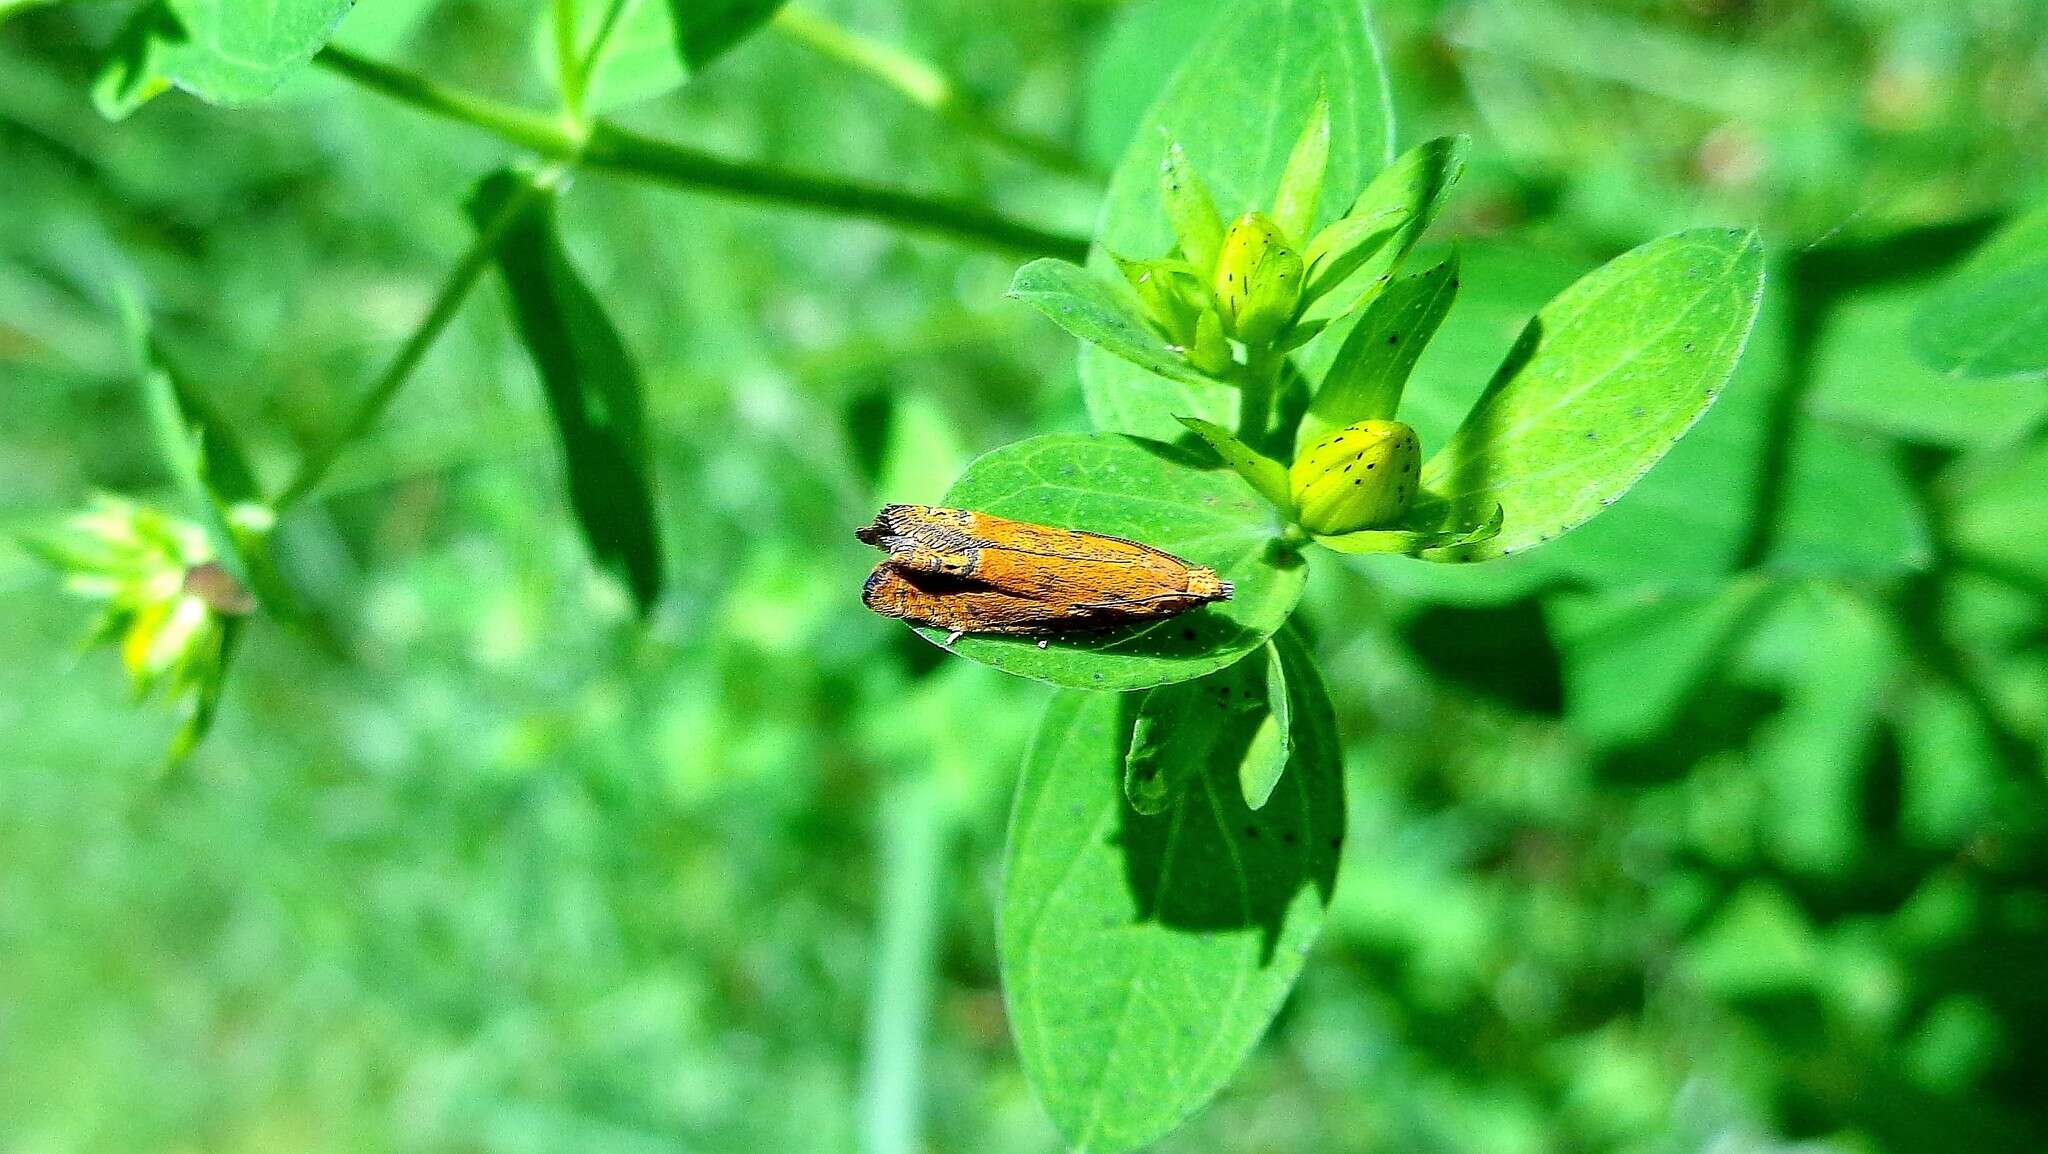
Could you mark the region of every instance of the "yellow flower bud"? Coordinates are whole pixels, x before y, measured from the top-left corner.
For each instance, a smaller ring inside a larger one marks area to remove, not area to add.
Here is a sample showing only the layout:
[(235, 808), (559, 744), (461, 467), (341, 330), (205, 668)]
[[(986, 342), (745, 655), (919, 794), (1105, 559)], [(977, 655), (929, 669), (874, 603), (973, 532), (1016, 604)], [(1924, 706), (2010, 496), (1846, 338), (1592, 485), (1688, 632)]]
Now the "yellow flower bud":
[(1410, 425), (1392, 420), (1365, 420), (1339, 429), (1303, 450), (1289, 470), (1289, 482), (1298, 522), (1313, 533), (1329, 535), (1390, 526), (1399, 520), (1417, 494), (1420, 457), (1419, 440)]
[(1300, 254), (1289, 246), (1277, 223), (1261, 212), (1248, 212), (1234, 221), (1225, 235), (1212, 286), (1227, 330), (1246, 344), (1267, 344), (1292, 322), (1302, 291), (1303, 265)]

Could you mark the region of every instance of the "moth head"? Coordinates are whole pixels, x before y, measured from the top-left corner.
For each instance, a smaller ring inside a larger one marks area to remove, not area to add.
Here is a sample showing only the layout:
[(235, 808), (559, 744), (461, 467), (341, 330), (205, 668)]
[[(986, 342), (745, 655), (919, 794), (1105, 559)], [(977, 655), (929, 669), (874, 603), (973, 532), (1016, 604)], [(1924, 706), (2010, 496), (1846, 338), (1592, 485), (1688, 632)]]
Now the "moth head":
[(1234, 594), (1234, 584), (1221, 580), (1215, 571), (1204, 567), (1190, 567), (1187, 578), (1187, 594), (1208, 601), (1218, 601), (1229, 600)]

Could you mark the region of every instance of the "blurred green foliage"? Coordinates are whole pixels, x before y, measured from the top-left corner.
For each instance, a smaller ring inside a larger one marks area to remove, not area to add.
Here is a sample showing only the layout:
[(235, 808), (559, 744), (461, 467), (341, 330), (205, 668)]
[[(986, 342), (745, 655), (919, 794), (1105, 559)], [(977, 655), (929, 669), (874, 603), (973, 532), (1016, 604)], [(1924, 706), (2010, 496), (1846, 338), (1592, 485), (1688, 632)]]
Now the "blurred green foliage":
[[(387, 414), (279, 533), (279, 562), (322, 628), (246, 630), (208, 743), (179, 770), (158, 772), (175, 717), (128, 704), (117, 658), (76, 648), (89, 615), (24, 547), (0, 552), (0, 1150), (1056, 1150), (1003, 1021), (994, 924), (1005, 815), (1044, 689), (944, 655), (857, 604), (870, 556), (849, 535), (880, 500), (936, 500), (970, 456), (1034, 434), (1086, 428), (1072, 342), (1003, 293), (1022, 254), (586, 173), (560, 199), (560, 243), (639, 365), (667, 586), (648, 619), (591, 564), (565, 496), (544, 392), (501, 293), (474, 292)], [(1278, 1024), (1224, 1095), (1161, 1150), (2033, 1152), (2047, 1146), (2048, 864), (2043, 754), (2048, 703), (2048, 382), (2019, 362), (1975, 378), (1923, 360), (1914, 320), (2010, 261), (1964, 263), (2000, 224), (2048, 198), (2048, 10), (2030, 0), (1384, 0), (1375, 7), (1403, 143), (1469, 132), (1472, 166), (1417, 260), (1460, 247), (1465, 287), (1409, 386), (1404, 415), (1438, 447), (1537, 306), (1614, 253), (1680, 227), (1760, 223), (1770, 252), (1765, 316), (1721, 402), (1631, 494), (1593, 523), (1523, 557), (1462, 568), (1389, 557), (1317, 565), (1305, 609), (1343, 738), (1350, 835), (1321, 941)], [(230, 111), (166, 93), (109, 123), (91, 95), (131, 5), (0, 3), (0, 520), (39, 531), (104, 489), (179, 510), (181, 485), (156, 447), (120, 302), (145, 297), (162, 354), (232, 423), (268, 492), (344, 425), (471, 241), (463, 197), (512, 150), (468, 126), (425, 118), (319, 69), (292, 73), (272, 101)], [(773, 24), (673, 91), (621, 73), (591, 95), (626, 127), (728, 156), (952, 196), (1073, 236), (1091, 231), (1107, 172), (1181, 53), (1225, 0), (983, 4), (851, 0), (809, 10), (933, 64), (964, 96), (921, 104)], [(557, 84), (537, 4), (363, 3), (335, 43), (464, 88), (546, 109)]]

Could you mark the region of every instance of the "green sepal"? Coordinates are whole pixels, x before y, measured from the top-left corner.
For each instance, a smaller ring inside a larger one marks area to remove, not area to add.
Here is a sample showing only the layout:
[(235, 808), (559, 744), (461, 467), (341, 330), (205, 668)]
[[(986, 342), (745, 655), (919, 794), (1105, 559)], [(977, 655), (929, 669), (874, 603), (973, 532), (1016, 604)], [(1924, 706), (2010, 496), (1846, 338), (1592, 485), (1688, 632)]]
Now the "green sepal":
[(1294, 515), (1293, 503), (1290, 498), (1287, 468), (1278, 461), (1260, 454), (1225, 428), (1207, 420), (1186, 416), (1176, 416), (1176, 420), (1205, 441), (1224, 461), (1277, 509), (1291, 519)]
[(1400, 155), (1363, 190), (1347, 214), (1309, 240), (1303, 254), (1307, 273), (1300, 307), (1305, 318), (1342, 316), (1366, 301), (1384, 285), (1432, 221), (1448, 193), (1462, 175), (1470, 140), (1461, 135), (1432, 139)]
[(1327, 95), (1318, 99), (1301, 136), (1296, 142), (1277, 188), (1272, 213), (1273, 219), (1289, 239), (1298, 244), (1314, 227), (1329, 156), (1331, 124)]
[(1183, 260), (1168, 258), (1132, 260), (1110, 254), (1138, 297), (1147, 317), (1166, 339), (1178, 346), (1191, 347), (1195, 342), (1199, 317), (1209, 306), (1209, 294), (1194, 266)]
[(1446, 524), (1452, 511), (1448, 503), (1432, 494), (1425, 493), (1408, 511), (1401, 524), (1394, 527), (1341, 534), (1312, 536), (1315, 542), (1334, 551), (1351, 554), (1393, 553), (1410, 555), (1433, 561), (1456, 562), (1460, 558), (1430, 556), (1429, 551), (1479, 543), (1498, 536), (1504, 523), (1505, 509), (1497, 503), (1485, 519), (1457, 524)]
[(1214, 269), (1223, 245), (1224, 228), (1221, 216), (1207, 187), (1195, 170), (1179, 143), (1169, 141), (1161, 168), (1161, 189), (1168, 219), (1184, 257), (1197, 269), (1205, 273)]

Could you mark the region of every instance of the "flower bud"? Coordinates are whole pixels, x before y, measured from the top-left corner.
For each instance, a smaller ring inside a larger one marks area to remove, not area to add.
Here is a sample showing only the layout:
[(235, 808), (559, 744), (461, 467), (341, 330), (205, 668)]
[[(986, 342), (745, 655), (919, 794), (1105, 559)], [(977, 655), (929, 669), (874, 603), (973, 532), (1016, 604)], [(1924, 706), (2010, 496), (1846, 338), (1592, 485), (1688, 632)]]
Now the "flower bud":
[(1410, 425), (1392, 420), (1365, 420), (1339, 429), (1303, 450), (1289, 470), (1289, 482), (1298, 522), (1312, 533), (1329, 535), (1390, 526), (1400, 520), (1417, 493), (1420, 457), (1419, 440)]
[(1226, 328), (1245, 344), (1264, 344), (1273, 340), (1293, 319), (1302, 289), (1303, 265), (1300, 254), (1288, 245), (1279, 227), (1263, 213), (1249, 212), (1235, 220), (1225, 235), (1213, 282), (1215, 294)]

